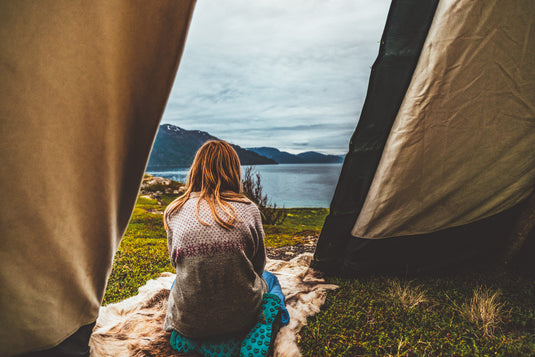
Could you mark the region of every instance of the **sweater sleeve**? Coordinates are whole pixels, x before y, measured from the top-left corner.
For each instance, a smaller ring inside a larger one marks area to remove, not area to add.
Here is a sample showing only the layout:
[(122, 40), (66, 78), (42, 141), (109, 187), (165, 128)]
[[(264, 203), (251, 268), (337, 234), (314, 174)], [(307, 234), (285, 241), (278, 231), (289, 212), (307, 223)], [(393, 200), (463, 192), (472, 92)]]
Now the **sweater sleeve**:
[(264, 271), (264, 269), (266, 262), (266, 252), (264, 238), (264, 232), (260, 213), (257, 207), (255, 205), (254, 214), (254, 227), (252, 228), (256, 249), (252, 261), (255, 272), (261, 276)]
[(172, 240), (173, 236), (173, 232), (168, 221), (168, 227), (166, 231), (167, 237), (167, 242), (168, 250), (170, 261), (172, 266), (176, 269), (176, 253), (173, 249), (173, 242)]

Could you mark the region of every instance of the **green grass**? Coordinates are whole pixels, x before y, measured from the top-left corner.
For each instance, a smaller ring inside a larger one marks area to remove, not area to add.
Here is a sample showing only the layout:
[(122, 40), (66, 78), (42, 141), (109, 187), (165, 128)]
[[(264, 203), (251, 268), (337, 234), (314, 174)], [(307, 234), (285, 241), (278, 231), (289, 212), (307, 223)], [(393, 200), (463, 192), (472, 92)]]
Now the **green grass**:
[(145, 284), (147, 280), (156, 278), (164, 271), (174, 271), (169, 261), (166, 236), (162, 221), (162, 213), (152, 213), (158, 211), (163, 212), (163, 206), (159, 206), (156, 200), (139, 197), (126, 232), (115, 256), (112, 270), (105, 294), (103, 304), (116, 302), (136, 294), (139, 287)]
[(320, 233), (324, 220), (328, 213), (328, 209), (324, 208), (293, 208), (289, 209), (283, 209), (287, 214), (286, 218), (280, 225), (264, 225), (266, 247), (275, 247), (295, 244), (299, 242), (300, 238)]
[[(382, 276), (353, 279), (329, 278), (329, 282), (340, 285), (339, 289), (328, 293), (326, 302), (319, 313), (310, 319), (308, 325), (303, 329), (299, 345), (304, 356), (526, 356), (535, 355), (535, 282), (531, 279), (521, 277), (509, 272), (500, 271), (459, 273), (450, 275), (424, 276), (409, 282)], [(174, 272), (168, 258), (166, 238), (162, 223), (163, 208), (176, 197), (172, 195), (162, 195), (162, 207), (155, 200), (139, 197), (131, 221), (116, 256), (106, 292), (104, 304), (115, 302), (136, 294), (138, 289), (149, 279), (156, 278), (164, 271)], [(280, 226), (265, 226), (266, 246), (277, 246), (297, 243), (301, 237), (318, 233), (329, 210), (297, 208), (287, 209), (288, 217)], [(466, 314), (474, 292), (480, 289), (499, 293), (496, 303), (499, 304), (498, 315), (490, 334), (486, 334), (478, 321), (470, 319)], [(411, 303), (411, 298), (420, 299), (417, 303)]]
[[(404, 306), (397, 297), (387, 293), (391, 284), (391, 279), (383, 277), (371, 277), (351, 280), (332, 277), (331, 282), (340, 285), (339, 289), (329, 294), (321, 312), (312, 318), (302, 332), (300, 346), (304, 355), (311, 356), (492, 356), (530, 356), (535, 354), (535, 320), (534, 311), (535, 283), (505, 272), (492, 274), (480, 273), (420, 278), (409, 282), (426, 292), (427, 300), (411, 308)], [(459, 309), (469, 303), (474, 291), (481, 285), (502, 293), (500, 301), (503, 305), (502, 318), (493, 334), (487, 336), (478, 324), (469, 320)]]

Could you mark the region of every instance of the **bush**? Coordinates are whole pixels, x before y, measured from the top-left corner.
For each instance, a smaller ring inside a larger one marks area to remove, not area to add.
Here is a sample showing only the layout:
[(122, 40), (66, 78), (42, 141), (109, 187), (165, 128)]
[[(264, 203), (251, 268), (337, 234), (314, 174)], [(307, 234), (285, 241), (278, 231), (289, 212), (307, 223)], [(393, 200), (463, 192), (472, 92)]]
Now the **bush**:
[(260, 174), (254, 170), (254, 167), (250, 166), (245, 170), (242, 182), (243, 193), (258, 206), (262, 217), (262, 221), (264, 224), (273, 225), (281, 224), (287, 217), (287, 213), (282, 209), (277, 209), (277, 205), (269, 202), (267, 195), (263, 193), (263, 187), (262, 187)]

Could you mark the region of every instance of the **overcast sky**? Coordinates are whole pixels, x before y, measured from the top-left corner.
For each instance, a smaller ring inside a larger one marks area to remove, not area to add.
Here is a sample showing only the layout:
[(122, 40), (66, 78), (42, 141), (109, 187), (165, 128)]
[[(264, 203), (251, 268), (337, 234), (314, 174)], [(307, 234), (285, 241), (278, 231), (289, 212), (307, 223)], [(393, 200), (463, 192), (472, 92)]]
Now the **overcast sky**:
[(190, 130), (201, 130), (243, 147), (271, 146), (294, 153), (312, 150), (333, 154), (346, 154), (350, 137), (356, 126), (365, 96), (371, 67), (376, 57), (390, 2), (383, 0), (198, 0), (194, 13), (185, 49), (173, 88), (162, 121)]

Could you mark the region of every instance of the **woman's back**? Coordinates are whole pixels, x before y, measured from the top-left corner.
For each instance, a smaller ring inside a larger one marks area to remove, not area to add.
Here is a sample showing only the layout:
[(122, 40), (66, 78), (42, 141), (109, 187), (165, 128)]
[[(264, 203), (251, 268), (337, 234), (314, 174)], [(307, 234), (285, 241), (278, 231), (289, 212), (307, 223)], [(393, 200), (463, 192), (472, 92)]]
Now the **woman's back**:
[[(195, 338), (208, 337), (244, 331), (254, 325), (263, 294), (268, 291), (265, 281), (261, 278), (265, 263), (264, 233), (258, 208), (253, 203), (226, 201), (236, 210), (236, 219), (234, 228), (227, 229), (216, 223), (208, 203), (203, 199), (199, 202), (199, 193), (193, 192), (185, 203), (168, 218), (168, 246), (172, 263), (177, 272), (177, 277), (169, 298), (169, 306), (164, 327), (168, 331), (176, 330), (185, 336)], [(222, 213), (221, 208), (217, 208), (218, 212)], [(198, 218), (196, 211), (198, 202)]]

